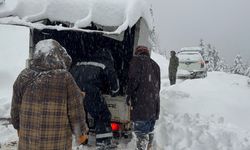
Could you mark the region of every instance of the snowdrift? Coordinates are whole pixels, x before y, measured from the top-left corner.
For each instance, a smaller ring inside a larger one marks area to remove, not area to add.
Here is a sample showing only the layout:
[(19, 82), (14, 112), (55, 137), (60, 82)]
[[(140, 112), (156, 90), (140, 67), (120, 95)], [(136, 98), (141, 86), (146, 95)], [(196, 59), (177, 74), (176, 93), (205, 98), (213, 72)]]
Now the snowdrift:
[[(155, 141), (155, 149), (164, 150), (250, 150), (250, 137), (249, 130), (250, 122), (248, 118), (250, 111), (248, 107), (250, 104), (249, 100), (250, 94), (250, 89), (247, 84), (248, 78), (244, 76), (229, 74), (222, 72), (213, 72), (208, 74), (208, 77), (203, 79), (185, 80), (177, 80), (177, 84), (173, 86), (169, 86), (168, 78), (162, 78), (161, 101), (161, 109), (160, 118), (156, 125), (155, 134), (156, 136)], [(166, 72), (167, 69), (165, 65), (169, 63), (161, 56), (153, 53), (153, 58), (161, 66), (161, 71)]]

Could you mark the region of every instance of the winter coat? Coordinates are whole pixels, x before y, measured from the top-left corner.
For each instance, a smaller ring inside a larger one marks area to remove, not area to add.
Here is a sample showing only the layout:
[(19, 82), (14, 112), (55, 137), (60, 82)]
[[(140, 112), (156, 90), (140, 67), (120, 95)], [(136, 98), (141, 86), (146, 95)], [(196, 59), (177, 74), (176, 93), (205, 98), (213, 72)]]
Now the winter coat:
[(169, 66), (169, 76), (172, 76), (170, 75), (175, 76), (176, 76), (177, 70), (179, 65), (179, 61), (178, 57), (174, 56), (173, 55), (170, 59)]
[(127, 91), (128, 96), (131, 102), (131, 104), (133, 108), (131, 111), (131, 119), (134, 121), (157, 120), (159, 118), (160, 106), (160, 96), (159, 98), (160, 86), (161, 83), (160, 78), (160, 69), (156, 62), (152, 60), (149, 56), (145, 55), (140, 55), (138, 56), (134, 56), (131, 61), (130, 63), (129, 74), (129, 79)]
[[(37, 44), (34, 59), (32, 60), (30, 68), (24, 70), (20, 73), (13, 86), (13, 94), (11, 110), (11, 118), (14, 128), (19, 131), (19, 135), (18, 150), (68, 150), (72, 149), (72, 134), (74, 134), (78, 137), (87, 127), (85, 121), (85, 114), (82, 102), (83, 95), (70, 73), (65, 70), (71, 60), (63, 48), (53, 41), (48, 43), (42, 42)], [(46, 48), (43, 49), (44, 44)], [(49, 47), (51, 49), (45, 49)]]
[(104, 81), (107, 80), (109, 84), (111, 95), (114, 95), (118, 93), (119, 89), (119, 83), (117, 75), (115, 70), (114, 67), (112, 56), (107, 52), (109, 51), (98, 51), (98, 54), (96, 54), (92, 57), (91, 61), (85, 62), (79, 62), (74, 66), (72, 67), (70, 71), (76, 82), (81, 89), (82, 90), (86, 92), (86, 95), (84, 103), (86, 111), (94, 118), (97, 119), (101, 119), (98, 117), (102, 117), (105, 121), (110, 121), (111, 117), (111, 115), (107, 107), (107, 105), (103, 97), (102, 96), (101, 91)]

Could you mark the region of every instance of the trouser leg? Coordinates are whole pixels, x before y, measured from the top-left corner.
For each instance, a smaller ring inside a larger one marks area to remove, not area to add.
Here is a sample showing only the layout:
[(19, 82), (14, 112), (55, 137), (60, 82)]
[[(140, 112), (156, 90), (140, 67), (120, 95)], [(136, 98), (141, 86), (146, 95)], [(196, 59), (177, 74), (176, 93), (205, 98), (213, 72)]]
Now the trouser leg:
[(176, 84), (176, 75), (169, 75), (170, 85), (172, 85)]
[(176, 84), (176, 76), (177, 75), (173, 76), (173, 84)]
[(107, 105), (104, 100), (104, 99), (101, 100), (102, 104), (102, 109), (99, 114), (99, 118), (96, 120), (98, 120), (96, 126), (96, 137), (97, 145), (100, 145), (105, 147), (110, 146), (111, 146), (112, 142), (112, 139), (113, 135), (110, 123), (111, 121), (111, 114), (109, 110), (108, 109)]
[(170, 83), (171, 86), (172, 84), (173, 86), (174, 82), (173, 76), (171, 76), (169, 77)]
[(148, 137), (149, 135), (149, 140), (147, 148), (147, 150), (151, 150), (152, 148), (154, 136), (154, 133), (149, 133)]
[(110, 125), (107, 124), (99, 120), (99, 121), (96, 122), (96, 141), (97, 145), (110, 145), (111, 143), (112, 135), (113, 137), (112, 131)]

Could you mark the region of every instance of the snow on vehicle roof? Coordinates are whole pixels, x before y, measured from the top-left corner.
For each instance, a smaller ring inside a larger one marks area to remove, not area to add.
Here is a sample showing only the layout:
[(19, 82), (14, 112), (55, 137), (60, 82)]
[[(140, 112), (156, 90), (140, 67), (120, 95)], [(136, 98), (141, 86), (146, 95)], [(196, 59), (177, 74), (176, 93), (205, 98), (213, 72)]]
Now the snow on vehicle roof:
[[(73, 24), (73, 28), (77, 29), (82, 28), (89, 26), (92, 22), (99, 25), (106, 26), (112, 26), (119, 27), (113, 32), (118, 34), (130, 27), (134, 26), (140, 18), (144, 18), (150, 30), (153, 28), (153, 22), (149, 6), (145, 0), (38, 0), (40, 1), (32, 0), (9, 0), (1, 7), (2, 11), (0, 9), (0, 23), (8, 24), (22, 24), (28, 26), (34, 25), (33, 23), (44, 19), (48, 19), (51, 21), (56, 21), (65, 22)], [(11, 7), (6, 3), (10, 1), (14, 4)], [(41, 25), (37, 26), (34, 28), (41, 28)]]
[(180, 51), (202, 51), (202, 48), (200, 47), (185, 47), (180, 49), (182, 50)]

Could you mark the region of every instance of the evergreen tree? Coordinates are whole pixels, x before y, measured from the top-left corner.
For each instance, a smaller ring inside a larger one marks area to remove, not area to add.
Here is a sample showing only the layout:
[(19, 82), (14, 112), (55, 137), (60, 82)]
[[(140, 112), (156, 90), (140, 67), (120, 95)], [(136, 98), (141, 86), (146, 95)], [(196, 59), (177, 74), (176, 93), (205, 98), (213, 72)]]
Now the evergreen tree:
[(199, 45), (202, 49), (203, 53), (205, 49), (205, 43), (203, 39), (200, 39), (200, 44)]
[(211, 57), (214, 57), (214, 69), (215, 71), (218, 66), (220, 59), (219, 54), (215, 47), (213, 47), (213, 56)]
[(237, 74), (244, 75), (245, 71), (244, 73), (244, 67), (241, 55), (237, 54), (239, 55), (236, 55), (234, 62), (234, 64), (231, 72), (235, 74)]
[(215, 60), (214, 55), (215, 51), (211, 48), (211, 44), (208, 44), (207, 47), (206, 51), (207, 49), (207, 60), (210, 62), (207, 64), (208, 70), (209, 71), (214, 71), (215, 69)]
[(250, 77), (250, 67), (248, 67), (245, 73), (245, 77), (246, 76)]
[(208, 71), (224, 71), (228, 70), (228, 66), (225, 63), (224, 59), (221, 59), (219, 55), (219, 53), (215, 47), (210, 44), (205, 44), (204, 40), (202, 39), (201, 38), (199, 46), (203, 49), (203, 57), (205, 61), (209, 61), (207, 65)]
[(225, 62), (223, 58), (219, 60), (215, 69), (215, 71), (218, 71), (227, 72), (228, 68), (227, 70), (227, 64), (226, 66)]

